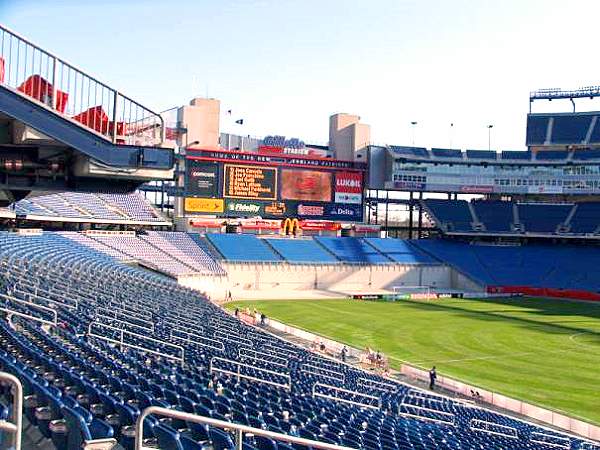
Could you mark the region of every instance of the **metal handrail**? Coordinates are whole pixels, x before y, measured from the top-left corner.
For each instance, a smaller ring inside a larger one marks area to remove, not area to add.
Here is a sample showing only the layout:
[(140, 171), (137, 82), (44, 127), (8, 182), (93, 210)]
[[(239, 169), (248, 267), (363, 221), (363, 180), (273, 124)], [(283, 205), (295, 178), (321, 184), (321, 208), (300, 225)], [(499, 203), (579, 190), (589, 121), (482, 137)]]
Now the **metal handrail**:
[(7, 432), (13, 435), (13, 446), (14, 450), (21, 450), (22, 430), (23, 397), (23, 389), (22, 384), (18, 378), (11, 374), (4, 372), (0, 372), (0, 381), (7, 382), (14, 386), (12, 412), (11, 416), (14, 423), (6, 421), (0, 420), (0, 430)]
[(306, 439), (265, 430), (244, 425), (237, 424), (179, 411), (155, 406), (151, 406), (143, 410), (136, 420), (135, 433), (135, 450), (145, 450), (143, 446), (144, 426), (145, 419), (150, 415), (162, 416), (184, 421), (208, 425), (214, 427), (226, 430), (235, 430), (235, 445), (236, 450), (242, 450), (243, 446), (243, 437), (244, 433), (268, 438), (278, 441), (301, 445), (311, 448), (321, 450), (354, 450), (353, 448)]
[[(87, 336), (115, 343), (121, 345), (121, 352), (124, 347), (136, 349), (141, 351), (177, 361), (183, 366), (185, 362), (185, 350), (183, 346), (178, 345), (132, 332), (119, 328), (97, 322), (89, 322)], [(134, 344), (131, 344), (124, 341), (125, 334), (159, 344), (168, 347), (174, 348), (181, 351), (181, 357), (154, 350)], [(114, 331), (120, 332), (120, 336), (119, 340), (110, 337), (97, 334), (92, 332), (92, 327), (95, 325), (110, 329)]]
[[(469, 428), (472, 430), (483, 432), (487, 434), (498, 435), (509, 438), (518, 439), (518, 432), (516, 428), (492, 422), (479, 419), (472, 419), (469, 423)], [(488, 428), (490, 426), (496, 427), (499, 429), (509, 431), (514, 434), (510, 434), (499, 431), (494, 431)]]
[[(51, 314), (53, 319), (51, 322), (45, 319), (39, 318), (40, 319), (48, 322), (56, 326), (58, 322), (57, 317), (57, 310), (41, 305), (35, 304), (35, 303), (19, 299), (9, 295), (4, 294), (0, 294), (0, 296), (8, 300), (16, 303), (25, 305)], [(18, 311), (13, 311), (8, 308), (4, 308), (18, 315), (25, 316), (27, 315), (23, 313), (19, 313)]]
[[(402, 385), (391, 383), (387, 383), (382, 381), (369, 379), (370, 378), (360, 378), (356, 381), (358, 386), (364, 385), (363, 386), (377, 389), (382, 390), (393, 390), (398, 389)], [(376, 386), (383, 386), (389, 389), (383, 389)]]
[[(209, 373), (216, 372), (237, 376), (239, 382), (241, 378), (254, 381), (291, 390), (292, 386), (291, 381), (291, 377), (289, 373), (284, 373), (262, 368), (249, 364), (242, 363), (237, 361), (219, 357), (212, 357), (209, 363)], [(288, 380), (289, 384), (285, 384), (267, 380), (249, 375), (241, 374), (241, 367), (246, 367), (257, 371), (266, 373), (280, 377)], [(223, 368), (215, 367), (215, 361), (222, 361), (233, 365), (237, 367), (236, 372)]]
[[(549, 446), (567, 449), (571, 448), (571, 439), (566, 437), (553, 435), (545, 433), (539, 432), (532, 432), (530, 436), (530, 442), (542, 444)], [(549, 438), (565, 442), (564, 444), (561, 444), (544, 440), (544, 438)], [(539, 439), (537, 438), (539, 435)]]
[[(179, 330), (175, 330), (171, 329), (171, 339), (177, 339), (192, 345), (197, 345), (205, 347), (212, 348), (218, 350), (222, 352), (225, 350), (224, 344), (220, 341), (209, 338), (204, 336), (191, 333)], [(173, 331), (186, 334), (195, 338), (194, 340), (184, 337), (174, 335)], [(212, 344), (206, 342), (214, 342), (220, 345), (218, 347)], [(205, 342), (199, 341), (201, 340), (205, 341)]]
[[(325, 384), (321, 383), (315, 383), (312, 389), (312, 393), (313, 397), (319, 397), (350, 404), (361, 407), (369, 408), (374, 409), (380, 409), (381, 405), (381, 399), (378, 397), (339, 387)], [(317, 387), (322, 387), (325, 389), (348, 394), (355, 396), (363, 397), (367, 399), (374, 400), (377, 402), (377, 405), (350, 400), (332, 395), (317, 392)]]
[(135, 323), (130, 322), (126, 320), (118, 319), (103, 313), (96, 312), (96, 318), (100, 318), (126, 325), (131, 327), (139, 329), (145, 332), (153, 332), (155, 331), (154, 327), (154, 323), (148, 321), (149, 326), (140, 325)]
[[(43, 49), (24, 37), (0, 24), (0, 56), (4, 61), (5, 79), (0, 81), (4, 86), (39, 103), (115, 144), (158, 145), (164, 141), (164, 120), (161, 115), (147, 108), (56, 55)], [(107, 117), (112, 117), (111, 123), (90, 113), (86, 116), (72, 117), (66, 114), (68, 105), (72, 116), (85, 112), (95, 107), (100, 107)], [(26, 81), (30, 82), (29, 87), (25, 87)]]

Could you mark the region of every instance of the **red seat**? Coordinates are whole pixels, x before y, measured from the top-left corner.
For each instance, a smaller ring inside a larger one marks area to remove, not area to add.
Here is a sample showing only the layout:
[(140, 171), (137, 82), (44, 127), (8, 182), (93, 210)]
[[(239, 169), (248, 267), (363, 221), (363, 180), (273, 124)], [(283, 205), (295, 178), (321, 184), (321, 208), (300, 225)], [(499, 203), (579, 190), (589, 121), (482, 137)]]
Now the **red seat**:
[(32, 75), (23, 82), (18, 88), (19, 91), (24, 93), (29, 96), (34, 98), (43, 103), (50, 106), (52, 105), (53, 95), (57, 95), (56, 102), (56, 110), (62, 113), (64, 113), (68, 99), (68, 94), (59, 90), (55, 90), (49, 82), (39, 75)]

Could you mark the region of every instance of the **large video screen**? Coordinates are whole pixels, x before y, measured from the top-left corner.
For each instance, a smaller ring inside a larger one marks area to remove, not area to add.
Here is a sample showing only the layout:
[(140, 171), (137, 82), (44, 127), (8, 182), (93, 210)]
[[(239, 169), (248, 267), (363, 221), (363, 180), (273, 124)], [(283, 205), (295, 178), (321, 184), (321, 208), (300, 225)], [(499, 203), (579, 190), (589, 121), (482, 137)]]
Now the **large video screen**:
[(188, 158), (186, 162), (186, 178), (184, 214), (207, 214), (230, 217), (260, 217), (268, 219), (287, 218), (316, 219), (361, 222), (363, 215), (362, 197), (363, 179), (363, 171), (349, 168), (325, 167), (301, 167), (289, 165), (264, 163), (254, 163), (241, 160), (229, 161), (199, 160)]
[(332, 173), (321, 171), (291, 169), (282, 169), (282, 175), (281, 198), (284, 200), (300, 200), (311, 201), (330, 202), (332, 199)]

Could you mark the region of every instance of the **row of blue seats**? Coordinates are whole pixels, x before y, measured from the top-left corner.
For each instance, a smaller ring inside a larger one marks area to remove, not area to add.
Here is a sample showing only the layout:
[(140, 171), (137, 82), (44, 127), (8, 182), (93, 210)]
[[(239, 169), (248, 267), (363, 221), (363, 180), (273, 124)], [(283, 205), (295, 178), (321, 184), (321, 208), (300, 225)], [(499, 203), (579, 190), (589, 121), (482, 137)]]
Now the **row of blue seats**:
[[(461, 232), (472, 233), (478, 231), (497, 233), (508, 233), (521, 232), (559, 234), (585, 234), (594, 233), (600, 226), (600, 202), (585, 202), (576, 204), (566, 203), (515, 203), (507, 201), (487, 200), (477, 200), (471, 202), (473, 214), (466, 200), (454, 200), (426, 199), (424, 203), (439, 227), (449, 232)], [(484, 228), (476, 228), (479, 223)], [(518, 223), (514, 223), (517, 216)]]
[(392, 263), (411, 264), (433, 264), (437, 262), (410, 245), (406, 245), (400, 240), (393, 239), (338, 237), (319, 237), (299, 239), (277, 238), (259, 238), (253, 235), (221, 234), (208, 234), (207, 239), (219, 252), (225, 260), (232, 261), (255, 262), (283, 262), (306, 264), (337, 264), (341, 263), (360, 264), (388, 264)]
[(575, 289), (600, 292), (600, 254), (595, 247), (568, 245), (550, 245), (534, 244), (514, 246), (476, 245), (457, 241), (428, 239), (413, 241), (414, 245), (438, 259), (443, 261), (481, 283), (490, 286), (525, 286), (538, 288)]

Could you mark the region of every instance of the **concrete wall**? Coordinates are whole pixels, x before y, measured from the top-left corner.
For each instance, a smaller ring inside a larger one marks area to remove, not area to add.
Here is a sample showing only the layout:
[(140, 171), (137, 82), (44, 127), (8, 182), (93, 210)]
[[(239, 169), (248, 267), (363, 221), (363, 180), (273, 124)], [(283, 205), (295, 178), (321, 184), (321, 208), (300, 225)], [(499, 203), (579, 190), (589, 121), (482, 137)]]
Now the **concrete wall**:
[(405, 286), (432, 286), (442, 289), (457, 289), (481, 293), (484, 289), (462, 276), (457, 276), (452, 268), (442, 265), (377, 265), (369, 266), (347, 265), (298, 265), (282, 263), (264, 264), (222, 263), (228, 275), (224, 277), (214, 277), (200, 276), (180, 277), (179, 282), (186, 286), (203, 291), (216, 300), (223, 300), (229, 290), (235, 299), (270, 298), (278, 299), (287, 298), (310, 298), (341, 297), (357, 293), (376, 293), (393, 291), (394, 287)]
[(370, 126), (365, 124), (361, 124), (359, 116), (341, 113), (330, 116), (329, 133), (329, 148), (333, 151), (335, 159), (346, 160), (355, 160), (356, 151), (366, 148), (370, 142)]
[(181, 107), (178, 112), (178, 120), (187, 131), (182, 137), (181, 146), (191, 145), (207, 149), (214, 149), (218, 148), (219, 142), (220, 101), (216, 99), (195, 98), (190, 103), (190, 105)]
[[(493, 392), (482, 389), (445, 376), (438, 375), (437, 384), (451, 391), (459, 393), (465, 396), (470, 396), (472, 390), (479, 393), (482, 401), (508, 411), (536, 420), (590, 439), (600, 440), (600, 427), (569, 417), (562, 413), (550, 410)], [(429, 379), (428, 371), (423, 370), (403, 363), (401, 371), (406, 376), (427, 382)]]

